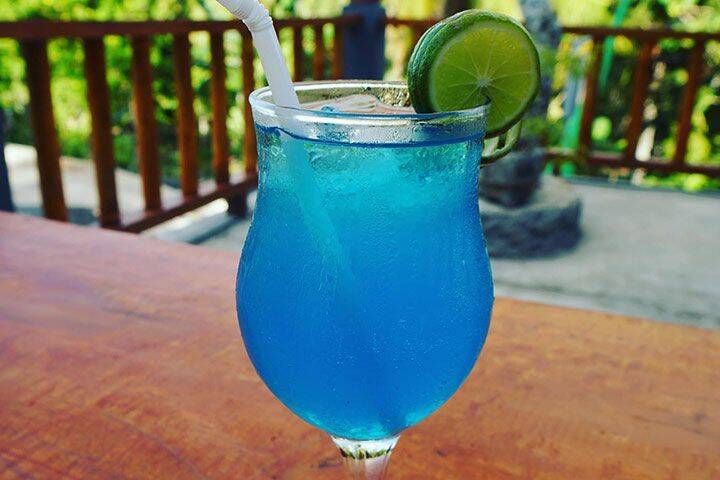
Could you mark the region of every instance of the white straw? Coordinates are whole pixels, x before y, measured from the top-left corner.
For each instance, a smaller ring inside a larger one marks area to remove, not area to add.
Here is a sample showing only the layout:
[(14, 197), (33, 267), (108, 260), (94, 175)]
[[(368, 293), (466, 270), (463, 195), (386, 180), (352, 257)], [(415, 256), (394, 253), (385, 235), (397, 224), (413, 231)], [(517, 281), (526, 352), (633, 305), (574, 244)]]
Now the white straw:
[[(287, 161), (288, 168), (294, 181), (294, 188), (305, 223), (325, 255), (329, 254), (337, 260), (340, 275), (350, 282), (352, 277), (346, 257), (330, 217), (325, 208), (306, 149), (300, 140), (281, 131), (281, 145)], [(276, 105), (300, 108), (300, 104), (279, 46), (279, 42), (273, 26), (273, 22), (267, 9), (257, 0), (217, 0), (235, 16), (244, 22), (251, 33)], [(300, 124), (291, 117), (285, 118), (279, 115), (278, 120), (280, 127), (296, 133), (301, 131)]]
[(276, 105), (280, 106), (300, 108), (300, 104), (290, 78), (289, 72), (282, 56), (277, 36), (273, 27), (273, 22), (267, 9), (257, 0), (217, 0), (234, 16), (244, 22), (251, 34)]

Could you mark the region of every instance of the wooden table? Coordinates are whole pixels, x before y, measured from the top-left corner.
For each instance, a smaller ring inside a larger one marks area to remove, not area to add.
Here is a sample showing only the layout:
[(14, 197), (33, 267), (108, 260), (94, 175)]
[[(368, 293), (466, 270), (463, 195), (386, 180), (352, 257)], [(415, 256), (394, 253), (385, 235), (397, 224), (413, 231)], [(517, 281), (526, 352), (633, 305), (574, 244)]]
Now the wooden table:
[[(325, 435), (297, 419), (274, 399), (255, 374), (245, 354), (235, 318), (233, 289), (237, 255), (106, 231), (0, 213), (0, 479), (120, 479), (125, 478), (344, 479), (339, 456)], [(486, 348), (468, 382), (437, 414), (404, 434), (391, 462), (390, 479), (720, 479), (720, 333), (657, 323), (613, 315), (498, 299)]]

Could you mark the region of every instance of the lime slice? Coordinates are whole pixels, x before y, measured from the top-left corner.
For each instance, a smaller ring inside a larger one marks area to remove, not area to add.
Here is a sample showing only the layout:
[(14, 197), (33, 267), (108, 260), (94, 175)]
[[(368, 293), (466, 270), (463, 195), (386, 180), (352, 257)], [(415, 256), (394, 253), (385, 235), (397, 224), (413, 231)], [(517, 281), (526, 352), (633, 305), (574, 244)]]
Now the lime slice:
[(517, 21), (507, 16), (475, 10), (468, 10), (448, 18), (432, 27), (423, 35), (413, 51), (408, 66), (408, 85), (414, 108), (419, 113), (460, 110), (477, 107), (490, 99), (491, 105), (488, 120), (487, 136), (495, 136), (503, 133), (519, 120), (536, 96), (540, 85), (540, 68), (538, 51), (526, 29)]

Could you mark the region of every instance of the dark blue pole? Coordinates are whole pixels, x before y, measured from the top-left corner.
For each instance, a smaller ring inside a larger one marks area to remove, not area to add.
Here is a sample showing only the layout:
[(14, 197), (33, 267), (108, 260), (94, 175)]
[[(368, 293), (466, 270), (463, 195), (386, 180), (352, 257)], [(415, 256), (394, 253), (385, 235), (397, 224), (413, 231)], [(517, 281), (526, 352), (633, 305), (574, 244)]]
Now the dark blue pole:
[(343, 59), (344, 79), (382, 79), (385, 71), (385, 9), (375, 0), (354, 0), (342, 11), (346, 15), (359, 15), (362, 19), (358, 23), (348, 26), (345, 30), (343, 50)]
[(11, 195), (8, 172), (4, 154), (5, 134), (5, 123), (4, 112), (0, 107), (0, 210), (13, 212), (15, 210)]

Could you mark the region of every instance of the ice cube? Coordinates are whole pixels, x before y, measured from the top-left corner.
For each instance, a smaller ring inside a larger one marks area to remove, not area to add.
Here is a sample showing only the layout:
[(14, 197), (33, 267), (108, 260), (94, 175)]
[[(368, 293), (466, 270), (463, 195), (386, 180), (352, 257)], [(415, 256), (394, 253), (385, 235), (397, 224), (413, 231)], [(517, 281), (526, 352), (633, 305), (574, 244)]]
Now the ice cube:
[(384, 103), (373, 95), (367, 94), (355, 94), (348, 96), (305, 103), (301, 106), (308, 109), (324, 111), (366, 114), (384, 114), (391, 115), (415, 113), (413, 107), (397, 106), (391, 105)]

